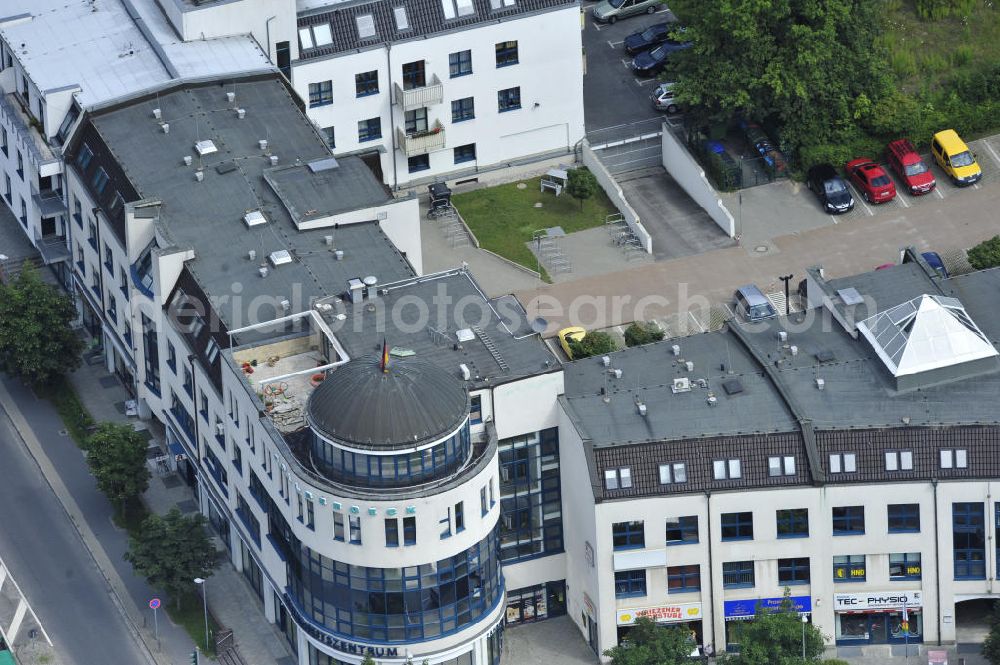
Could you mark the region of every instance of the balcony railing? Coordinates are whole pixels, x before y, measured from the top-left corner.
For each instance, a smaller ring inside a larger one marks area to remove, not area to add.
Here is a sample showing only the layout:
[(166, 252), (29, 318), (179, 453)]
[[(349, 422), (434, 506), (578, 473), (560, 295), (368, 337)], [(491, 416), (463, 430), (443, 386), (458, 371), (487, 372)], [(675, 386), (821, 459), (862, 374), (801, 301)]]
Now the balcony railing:
[(408, 134), (401, 128), (397, 128), (398, 145), (407, 157), (424, 154), (443, 149), (445, 145), (445, 130), (439, 122), (435, 122), (434, 126), (429, 130), (421, 132)]
[(68, 210), (63, 198), (61, 191), (49, 189), (41, 191), (32, 190), (32, 199), (38, 208), (42, 218), (65, 214)]
[(402, 107), (403, 111), (408, 111), (443, 103), (443, 86), (437, 76), (432, 74), (428, 85), (405, 90), (397, 83), (393, 83), (394, 91), (394, 102)]
[(41, 255), (46, 266), (55, 263), (69, 260), (71, 256), (69, 248), (66, 243), (66, 237), (57, 235), (41, 236), (36, 231), (35, 240), (35, 244)]

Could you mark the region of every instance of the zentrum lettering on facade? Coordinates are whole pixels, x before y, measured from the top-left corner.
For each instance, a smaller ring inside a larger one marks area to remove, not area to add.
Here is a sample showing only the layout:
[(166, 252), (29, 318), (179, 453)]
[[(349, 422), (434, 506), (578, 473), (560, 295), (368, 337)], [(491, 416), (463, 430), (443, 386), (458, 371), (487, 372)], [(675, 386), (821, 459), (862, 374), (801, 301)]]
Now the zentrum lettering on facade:
[(361, 655), (370, 655), (374, 657), (391, 657), (398, 656), (398, 647), (368, 645), (350, 642), (333, 636), (319, 629), (302, 615), (295, 604), (286, 593), (285, 598), (285, 604), (295, 618), (298, 625), (315, 640), (323, 645), (345, 653)]

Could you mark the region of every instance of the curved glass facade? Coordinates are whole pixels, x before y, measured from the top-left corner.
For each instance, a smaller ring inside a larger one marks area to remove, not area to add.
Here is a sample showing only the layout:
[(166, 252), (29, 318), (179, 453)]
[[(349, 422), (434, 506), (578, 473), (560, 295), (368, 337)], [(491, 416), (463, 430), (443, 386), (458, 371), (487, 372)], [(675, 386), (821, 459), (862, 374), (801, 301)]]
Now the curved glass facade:
[(450, 475), (460, 468), (469, 457), (470, 445), (469, 423), (467, 422), (451, 437), (420, 451), (395, 455), (372, 455), (340, 449), (317, 434), (312, 434), (312, 459), (321, 472), (332, 480), (368, 487), (403, 487), (430, 481)]
[(384, 569), (350, 565), (330, 559), (313, 551), (293, 537), (288, 558), (290, 585), (289, 594), (303, 614), (328, 631), (344, 636), (387, 643), (411, 642), (436, 638), (465, 629), (491, 610), (502, 596), (503, 586), (499, 560), (498, 534), (495, 528), (484, 540), (455, 556), (414, 567)]

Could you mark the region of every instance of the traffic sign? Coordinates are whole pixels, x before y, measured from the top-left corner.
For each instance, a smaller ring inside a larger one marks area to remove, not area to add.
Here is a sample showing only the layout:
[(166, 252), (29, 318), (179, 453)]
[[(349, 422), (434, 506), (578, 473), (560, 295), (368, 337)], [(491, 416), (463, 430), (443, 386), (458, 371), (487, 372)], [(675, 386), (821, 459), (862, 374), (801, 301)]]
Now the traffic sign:
[(154, 610), (158, 609), (161, 605), (161, 600), (158, 598), (152, 598), (149, 602), (149, 607)]

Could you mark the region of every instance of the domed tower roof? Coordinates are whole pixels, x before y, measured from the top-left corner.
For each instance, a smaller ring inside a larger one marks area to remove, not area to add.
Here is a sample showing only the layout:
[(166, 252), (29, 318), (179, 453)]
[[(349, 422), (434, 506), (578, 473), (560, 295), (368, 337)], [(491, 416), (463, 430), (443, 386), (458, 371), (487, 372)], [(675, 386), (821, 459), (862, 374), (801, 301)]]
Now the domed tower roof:
[(378, 357), (365, 357), (352, 360), (330, 373), (311, 395), (306, 408), (307, 420), (314, 431), (333, 441), (360, 448), (409, 448), (442, 437), (456, 428), (469, 416), (469, 400), (466, 388), (461, 380), (436, 366), (415, 358), (392, 358), (384, 372)]

